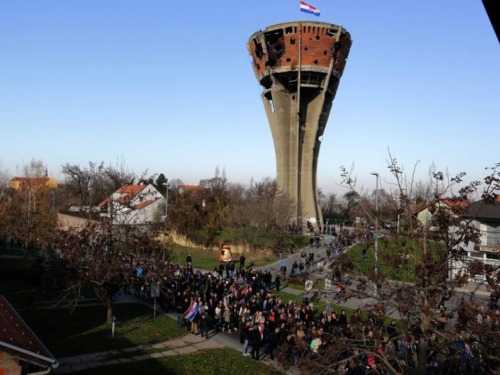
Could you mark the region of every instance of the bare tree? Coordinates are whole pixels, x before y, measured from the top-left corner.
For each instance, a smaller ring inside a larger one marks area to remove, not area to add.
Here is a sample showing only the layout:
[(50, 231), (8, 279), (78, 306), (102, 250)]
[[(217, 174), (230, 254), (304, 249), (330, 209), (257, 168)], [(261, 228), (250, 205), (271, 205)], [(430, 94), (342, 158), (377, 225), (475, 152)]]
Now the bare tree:
[(0, 222), (4, 232), (6, 233), (13, 239), (20, 242), (26, 249), (31, 246), (39, 248), (47, 245), (53, 233), (53, 229), (55, 222), (51, 208), (51, 187), (47, 185), (46, 168), (42, 161), (33, 159), (28, 163), (23, 165), (19, 168), (20, 176), (22, 182), (18, 190), (9, 189), (9, 193), (5, 195), (1, 207)]
[(132, 284), (134, 280), (134, 271), (139, 264), (148, 268), (147, 276), (161, 285), (172, 277), (173, 270), (171, 264), (165, 260), (164, 248), (160, 241), (155, 240), (161, 230), (153, 225), (148, 230), (128, 225), (120, 226), (112, 225), (108, 222), (96, 223), (87, 222), (86, 227), (77, 229), (70, 228), (58, 230), (53, 247), (55, 252), (61, 259), (65, 260), (72, 277), (64, 279), (70, 283), (61, 294), (62, 297), (79, 295), (83, 286), (92, 285), (97, 295), (107, 309), (107, 322), (111, 321), (113, 314), (113, 297), (123, 286)]
[(106, 166), (104, 162), (89, 162), (88, 166), (81, 167), (80, 165), (67, 163), (62, 166), (62, 172), (66, 177), (66, 181), (72, 193), (78, 200), (80, 205), (91, 204), (98, 203), (120, 188), (126, 185), (132, 184), (136, 178), (135, 174), (127, 169), (123, 160), (122, 160), (113, 165), (110, 164)]
[[(391, 156), (388, 167), (399, 190), (401, 214), (411, 223), (409, 233), (404, 236), (386, 233), (383, 238), (378, 238), (378, 233), (365, 245), (372, 254), (376, 252), (374, 244), (378, 241), (378, 263), (374, 263), (368, 270), (348, 254), (340, 254), (331, 264), (331, 272), (323, 276), (332, 280), (335, 291), (339, 285), (343, 293), (338, 296), (341, 301), (352, 299), (369, 299), (352, 316), (347, 326), (336, 326), (322, 334), (322, 341), (326, 343), (317, 354), (310, 354), (307, 348), (298, 364), (305, 373), (335, 374), (353, 371), (363, 365), (361, 359), (371, 356), (375, 359), (369, 370), (373, 373), (401, 374), (405, 373), (426, 374), (426, 362), (431, 356), (440, 354), (448, 359), (446, 371), (468, 374), (483, 373), (499, 370), (500, 360), (497, 354), (500, 343), (500, 317), (494, 311), (485, 309), (486, 298), (475, 294), (479, 286), (467, 282), (477, 274), (484, 275), (489, 292), (498, 293), (499, 287), (495, 278), (497, 270), (480, 261), (464, 257), (464, 248), (470, 242), (479, 243), (479, 232), (470, 219), (463, 219), (464, 205), (458, 204), (479, 192), (485, 204), (495, 201), (500, 191), (500, 178), (499, 165), (494, 166), (484, 180), (463, 184), (464, 172), (447, 178), (446, 173), (432, 172), (438, 187), (430, 204), (432, 231), (418, 231), (412, 216), (415, 211), (415, 203), (409, 194), (412, 184), (408, 187), (403, 168)], [(389, 332), (384, 321), (388, 315), (401, 321), (402, 327)], [(344, 184), (354, 191), (354, 185), (349, 173), (345, 172), (342, 176)], [(457, 263), (464, 264), (458, 273), (450, 275), (450, 267)], [(390, 338), (410, 345), (408, 349), (390, 344)], [(316, 299), (332, 293), (323, 288), (312, 297)], [(457, 203), (445, 207), (439, 202), (446, 197)], [(400, 281), (403, 274), (411, 280), (404, 283)], [(383, 349), (392, 345), (391, 351)], [(473, 289), (467, 293), (465, 287)]]
[(78, 203), (83, 206), (88, 201), (91, 178), (90, 170), (87, 168), (83, 168), (76, 164), (65, 163), (62, 167), (62, 172), (66, 177), (66, 183), (70, 189), (69, 193), (74, 196), (78, 198)]

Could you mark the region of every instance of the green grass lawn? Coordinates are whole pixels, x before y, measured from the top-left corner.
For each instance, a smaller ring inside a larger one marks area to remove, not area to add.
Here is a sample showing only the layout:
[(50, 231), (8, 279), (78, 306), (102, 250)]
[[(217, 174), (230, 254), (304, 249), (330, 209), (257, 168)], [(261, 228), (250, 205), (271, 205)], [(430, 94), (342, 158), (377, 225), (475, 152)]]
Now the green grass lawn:
[(281, 237), (286, 245), (286, 249), (288, 249), (288, 245), (292, 240), (298, 249), (305, 247), (309, 244), (309, 237), (306, 235), (293, 234), (280, 232), (279, 236), (275, 235), (278, 233), (271, 233), (261, 228), (251, 227), (252, 228), (246, 227), (247, 228), (234, 229), (226, 228), (219, 232), (218, 237), (220, 241), (225, 241), (231, 243), (239, 243), (248, 242), (248, 235), (250, 230), (251, 234), (250, 237), (254, 239), (255, 244), (258, 244), (262, 247), (273, 247), (276, 241), (276, 237)]
[(186, 264), (186, 258), (189, 253), (193, 260), (193, 267), (196, 268), (206, 270), (213, 270), (214, 268), (219, 266), (219, 251), (205, 250), (198, 248), (188, 247), (175, 244), (170, 244), (168, 247), (171, 253), (170, 255), (172, 260), (176, 262), (180, 260), (180, 264)]
[(9, 281), (5, 280), (0, 280), (0, 294), (4, 295), (11, 304), (27, 306), (42, 299), (42, 295), (36, 285), (27, 280), (13, 280)]
[[(187, 247), (175, 244), (172, 244), (168, 246), (171, 253), (170, 255), (172, 260), (176, 262), (180, 260), (180, 264), (186, 264), (186, 258), (189, 253), (193, 260), (193, 267), (195, 268), (212, 271), (219, 266), (219, 251), (205, 250), (197, 248)], [(258, 267), (264, 266), (275, 262), (279, 260), (279, 257), (274, 255), (264, 255), (254, 259), (252, 254), (246, 254), (247, 259), (246, 266), (250, 266), (252, 265)], [(233, 254), (233, 259), (239, 261), (239, 254)]]
[(92, 369), (82, 371), (77, 373), (83, 375), (106, 375), (110, 374), (131, 375), (142, 374), (140, 375), (158, 374), (181, 375), (191, 375), (195, 374), (206, 375), (251, 375), (255, 374), (264, 375), (276, 375), (284, 373), (262, 362), (254, 362), (248, 357), (242, 356), (240, 352), (229, 348), (215, 349), (201, 351), (187, 355), (182, 355), (123, 364), (99, 367)]
[(4, 295), (10, 303), (17, 304), (28, 305), (44, 298), (37, 283), (29, 277), (31, 275), (30, 270), (32, 260), (30, 256), (27, 255), (20, 259), (0, 259), (0, 294)]
[(0, 248), (0, 255), (15, 256), (22, 256), (26, 253), (25, 252), (23, 249), (9, 248)]
[(153, 320), (153, 311), (149, 307), (139, 304), (116, 304), (114, 308), (114, 314), (117, 318), (115, 338), (111, 339), (111, 324), (104, 323), (106, 316), (106, 310), (104, 306), (97, 306), (77, 307), (73, 313), (66, 309), (40, 309), (20, 310), (20, 314), (53, 354), (57, 358), (93, 352), (98, 352), (147, 344), (161, 342), (186, 334), (186, 330), (179, 328), (173, 319), (159, 314)]
[[(411, 246), (411, 241), (407, 240), (402, 243), (392, 239), (379, 240), (378, 252), (379, 256), (379, 271), (389, 279), (398, 281), (409, 282), (415, 282), (415, 258), (418, 262), (422, 260), (422, 250), (413, 250)], [(366, 274), (370, 273), (374, 266), (374, 248), (373, 244), (355, 244), (347, 253), (348, 257)], [(391, 257), (400, 257), (402, 253), (406, 253), (408, 250), (409, 258), (400, 267), (396, 268), (387, 264), (387, 259)], [(431, 241), (430, 249), (433, 253), (437, 261), (442, 248), (443, 247)], [(366, 260), (363, 260), (362, 249), (367, 246)]]
[[(305, 284), (303, 283), (299, 284), (291, 282), (285, 283), (287, 282), (283, 283), (283, 287), (286, 287), (298, 290), (305, 292)], [(319, 281), (314, 284), (313, 291), (320, 289), (324, 287), (324, 283), (323, 281)]]
[[(281, 289), (278, 293), (273, 289), (272, 293), (280, 298), (284, 303), (288, 303), (291, 300), (298, 304), (301, 304), (303, 296), (301, 295), (296, 295), (284, 292)], [(326, 310), (327, 304), (325, 301), (319, 301), (315, 302), (311, 301), (314, 307), (315, 317), (317, 317), (322, 311)], [(338, 314), (344, 309), (349, 316), (355, 311), (349, 308), (338, 305), (332, 304), (332, 309)]]
[[(30, 307), (42, 301), (52, 301), (57, 299), (57, 292), (46, 295), (44, 294), (40, 285), (40, 274), (41, 270), (36, 268), (32, 254), (26, 254), (22, 259), (4, 259), (0, 260), (0, 294), (3, 294), (11, 304), (15, 304), (18, 307)], [(95, 294), (93, 286), (89, 285), (81, 289), (81, 295), (87, 298), (95, 298)]]

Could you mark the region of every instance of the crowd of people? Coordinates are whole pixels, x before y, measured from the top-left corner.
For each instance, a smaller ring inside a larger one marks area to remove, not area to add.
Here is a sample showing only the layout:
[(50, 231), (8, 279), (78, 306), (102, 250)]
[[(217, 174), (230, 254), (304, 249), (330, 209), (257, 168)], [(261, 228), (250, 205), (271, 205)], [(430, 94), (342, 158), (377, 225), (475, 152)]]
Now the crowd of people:
[[(282, 272), (276, 272), (275, 276), (271, 272), (244, 267), (244, 260), (234, 271), (220, 272), (218, 268), (211, 272), (194, 271), (191, 265), (192, 260), (189, 255), (185, 266), (176, 268), (170, 283), (164, 283), (160, 297), (160, 305), (168, 312), (176, 314), (178, 327), (183, 327), (192, 334), (208, 338), (219, 332), (225, 332), (240, 339), (242, 355), (248, 356), (257, 361), (267, 356), (272, 360), (279, 354), (284, 363), (293, 366), (304, 360), (312, 360), (332, 347), (338, 338), (349, 340), (362, 340), (362, 350), (359, 345), (350, 348), (347, 346), (336, 354), (339, 365), (339, 373), (362, 374), (377, 370), (382, 374), (381, 355), (385, 356), (397, 368), (415, 366), (415, 340), (413, 335), (407, 334), (401, 341), (394, 322), (385, 328), (383, 319), (365, 317), (359, 309), (350, 315), (344, 310), (335, 312), (333, 304), (328, 303), (323, 311), (317, 311), (306, 297), (299, 302), (289, 301), (280, 297), (279, 289)], [(139, 265), (135, 271), (136, 281), (133, 288), (137, 297), (148, 299), (150, 294), (147, 267)], [(335, 278), (340, 278), (339, 273), (333, 273)], [(312, 261), (307, 254), (305, 262)]]
[[(239, 260), (222, 263), (210, 273), (193, 270), (193, 258), (189, 253), (184, 266), (165, 261), (166, 274), (154, 274), (159, 270), (148, 263), (137, 263), (134, 268), (134, 281), (126, 290), (135, 293), (136, 297), (146, 300), (151, 299), (152, 280), (159, 277), (164, 280), (160, 284), (159, 305), (168, 313), (176, 313), (178, 327), (185, 327), (187, 332), (207, 339), (220, 332), (225, 332), (240, 340), (242, 354), (258, 361), (264, 358), (274, 359), (279, 356), (280, 362), (291, 367), (308, 361), (317, 362), (324, 358), (331, 358), (332, 352), (338, 374), (385, 374), (389, 365), (398, 371), (411, 373), (417, 362), (418, 346), (423, 334), (417, 325), (404, 332), (398, 329), (394, 320), (387, 326), (383, 315), (368, 314), (361, 310), (339, 310), (333, 303), (342, 292), (342, 271), (335, 266), (328, 274), (334, 287), (324, 308), (319, 310), (306, 298), (290, 300), (280, 291), (283, 280), (292, 275), (307, 274), (317, 269), (311, 267), (323, 260), (333, 260), (339, 253), (352, 236), (338, 236), (332, 241), (318, 242), (315, 235), (310, 249), (303, 249), (288, 271), (282, 258), (280, 269), (273, 272), (247, 267), (244, 254)], [(491, 299), (492, 311), (478, 309), (477, 320), (492, 320), (500, 327), (496, 294)], [(451, 319), (443, 305), (441, 318), (436, 324), (437, 331), (445, 331)], [(440, 364), (434, 355), (427, 358), (427, 370), (428, 374), (439, 373)], [(464, 319), (459, 311), (458, 320)]]

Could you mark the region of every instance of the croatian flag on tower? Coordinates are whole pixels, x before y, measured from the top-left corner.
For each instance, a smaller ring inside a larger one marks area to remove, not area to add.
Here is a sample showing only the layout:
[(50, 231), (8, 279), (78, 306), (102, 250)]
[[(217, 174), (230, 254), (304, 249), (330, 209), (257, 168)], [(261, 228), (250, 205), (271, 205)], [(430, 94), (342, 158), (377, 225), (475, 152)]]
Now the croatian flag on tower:
[(190, 305), (188, 309), (182, 316), (183, 319), (186, 319), (192, 322), (196, 316), (196, 315), (198, 312), (198, 303), (193, 300), (192, 300)]
[(316, 16), (320, 16), (320, 10), (302, 1), (300, 1), (300, 10), (307, 13), (312, 14)]

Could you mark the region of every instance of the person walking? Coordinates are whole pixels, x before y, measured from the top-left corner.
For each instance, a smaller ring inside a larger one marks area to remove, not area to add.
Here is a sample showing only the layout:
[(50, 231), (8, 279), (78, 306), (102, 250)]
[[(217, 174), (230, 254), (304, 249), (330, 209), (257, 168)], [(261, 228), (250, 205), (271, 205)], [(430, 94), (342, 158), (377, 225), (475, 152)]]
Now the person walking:
[(201, 337), (205, 337), (207, 339), (209, 338), (208, 334), (209, 330), (210, 320), (209, 309), (208, 302), (206, 301), (201, 308), (201, 318), (200, 322), (201, 328)]
[(242, 349), (242, 353), (245, 357), (250, 355), (248, 352), (248, 347), (250, 339), (250, 329), (251, 323), (249, 322), (245, 322), (243, 317), (243, 323), (240, 336), (240, 341), (241, 341), (243, 345)]
[(287, 269), (285, 261), (281, 261), (280, 268), (281, 274), (281, 278), (282, 280), (286, 280), (286, 275)]

